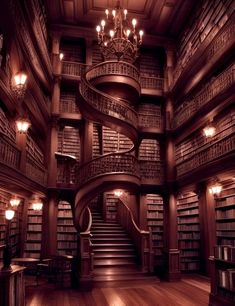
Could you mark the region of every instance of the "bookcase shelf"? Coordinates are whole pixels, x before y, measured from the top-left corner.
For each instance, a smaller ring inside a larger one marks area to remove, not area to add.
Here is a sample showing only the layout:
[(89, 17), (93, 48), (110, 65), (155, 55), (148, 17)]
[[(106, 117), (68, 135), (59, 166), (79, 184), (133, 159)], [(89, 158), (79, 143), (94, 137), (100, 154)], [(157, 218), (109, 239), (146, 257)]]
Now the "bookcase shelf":
[(77, 232), (74, 226), (71, 207), (70, 203), (69, 203), (65, 201), (60, 201), (58, 205), (57, 226), (57, 251), (58, 255), (71, 255), (75, 256), (77, 253)]
[(29, 207), (28, 209), (27, 224), (27, 228), (26, 241), (24, 249), (24, 257), (40, 258), (41, 254), (41, 249), (42, 229), (42, 210), (38, 211), (36, 211)]
[(180, 263), (181, 271), (195, 271), (200, 269), (200, 236), (199, 213), (198, 197), (194, 192), (189, 192), (178, 197), (177, 203), (178, 221), (178, 235), (179, 249), (181, 253), (180, 258)]
[(161, 196), (156, 194), (148, 194), (146, 195), (147, 207), (147, 224), (150, 231), (152, 235), (152, 242), (154, 257), (154, 264), (155, 268), (156, 268), (160, 267), (163, 262), (163, 256), (162, 252), (163, 248), (163, 200)]
[(216, 243), (214, 257), (211, 258), (212, 271), (211, 282), (211, 288), (210, 301), (209, 305), (214, 306), (221, 305), (230, 306), (235, 305), (235, 184), (234, 180), (229, 180), (222, 182), (223, 188), (221, 194), (215, 198), (216, 233)]

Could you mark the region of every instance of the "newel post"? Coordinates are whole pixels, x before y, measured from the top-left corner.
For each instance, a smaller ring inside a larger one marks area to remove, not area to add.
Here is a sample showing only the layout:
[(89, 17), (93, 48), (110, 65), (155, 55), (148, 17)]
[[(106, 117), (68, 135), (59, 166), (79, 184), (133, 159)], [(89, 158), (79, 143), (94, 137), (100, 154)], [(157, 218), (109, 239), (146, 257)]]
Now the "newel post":
[(93, 261), (93, 254), (91, 248), (90, 240), (91, 236), (90, 232), (83, 232), (79, 233), (79, 251), (78, 249), (79, 256), (79, 289), (83, 290), (87, 290), (91, 288), (92, 282)]

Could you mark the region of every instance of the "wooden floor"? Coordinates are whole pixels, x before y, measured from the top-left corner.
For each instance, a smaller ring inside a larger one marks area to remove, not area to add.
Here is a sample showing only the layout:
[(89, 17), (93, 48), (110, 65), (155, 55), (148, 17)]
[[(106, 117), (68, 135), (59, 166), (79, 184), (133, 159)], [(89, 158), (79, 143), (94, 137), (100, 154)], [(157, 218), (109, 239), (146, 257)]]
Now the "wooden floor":
[(208, 279), (197, 275), (193, 276), (184, 276), (180, 282), (171, 282), (173, 283), (154, 281), (155, 280), (147, 281), (129, 282), (110, 285), (104, 285), (93, 288), (90, 292), (80, 292), (77, 290), (67, 289), (57, 290), (54, 285), (43, 281), (38, 287), (35, 283), (35, 280), (29, 281), (26, 282), (26, 305), (29, 306), (109, 306), (208, 306), (210, 288)]

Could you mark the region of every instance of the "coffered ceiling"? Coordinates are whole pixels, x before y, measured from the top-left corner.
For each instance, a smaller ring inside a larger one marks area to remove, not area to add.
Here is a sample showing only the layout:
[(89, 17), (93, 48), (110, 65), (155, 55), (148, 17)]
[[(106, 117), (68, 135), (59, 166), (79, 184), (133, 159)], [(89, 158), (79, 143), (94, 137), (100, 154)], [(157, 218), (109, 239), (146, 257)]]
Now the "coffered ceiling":
[[(138, 19), (139, 25), (145, 32), (149, 34), (169, 37), (173, 38), (177, 37), (198, 3), (201, 2), (198, 0), (121, 0), (120, 3), (122, 7), (127, 9), (130, 16)], [(94, 28), (100, 21), (105, 16), (104, 12), (106, 8), (113, 9), (117, 4), (117, 0), (45, 0), (48, 19), (50, 24), (67, 24), (90, 27)]]

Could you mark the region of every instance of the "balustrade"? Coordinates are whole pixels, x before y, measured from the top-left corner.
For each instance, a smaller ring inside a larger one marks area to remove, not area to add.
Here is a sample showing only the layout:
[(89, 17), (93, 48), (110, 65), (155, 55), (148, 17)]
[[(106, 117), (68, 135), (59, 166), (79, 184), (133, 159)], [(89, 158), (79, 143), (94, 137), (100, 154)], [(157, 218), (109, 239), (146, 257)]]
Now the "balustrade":
[(154, 114), (140, 114), (139, 112), (138, 117), (138, 124), (139, 128), (154, 128), (159, 129), (161, 130), (163, 126), (162, 118), (160, 116), (158, 117)]
[[(235, 20), (231, 20), (231, 21), (232, 22), (221, 31), (219, 33), (217, 28), (217, 34), (216, 31), (211, 31), (207, 38), (208, 42), (210, 40), (211, 42), (209, 46), (203, 53), (203, 57), (205, 58), (205, 62), (207, 62), (218, 53), (222, 53), (228, 46), (234, 38), (235, 36)], [(196, 52), (201, 45), (202, 44), (198, 44), (197, 48), (192, 49), (184, 55), (184, 58), (178, 60), (178, 64), (175, 69), (174, 74), (174, 80), (172, 86), (174, 86), (182, 74), (184, 70), (190, 61), (192, 57)]]
[(80, 88), (81, 94), (86, 101), (99, 111), (104, 114), (115, 117), (131, 124), (135, 127), (137, 127), (138, 118), (137, 114), (134, 110), (116, 99), (113, 98), (97, 90), (89, 84), (86, 80), (82, 79)]
[(32, 156), (28, 153), (26, 153), (26, 175), (32, 179), (33, 180), (43, 185), (45, 185), (46, 181), (46, 170), (44, 166), (40, 164), (35, 160), (33, 156)]
[(205, 105), (220, 93), (225, 90), (229, 88), (234, 84), (235, 80), (235, 64), (233, 64), (223, 72), (219, 76), (215, 78), (209, 83), (202, 87), (200, 91), (190, 100), (184, 102), (176, 109), (174, 121), (174, 127), (177, 128), (189, 119), (199, 111), (200, 111), (201, 107)]
[(164, 80), (163, 78), (155, 77), (146, 77), (140, 76), (140, 84), (142, 89), (152, 89), (159, 90), (163, 91), (164, 87)]
[(7, 165), (12, 167), (16, 169), (19, 169), (20, 163), (20, 156), (21, 154), (19, 149), (6, 137), (2, 134), (0, 132), (0, 162)]
[(69, 61), (63, 61), (62, 64), (62, 74), (67, 75), (69, 75), (79, 77), (85, 72), (88, 66), (82, 63), (75, 62)]
[(152, 272), (152, 268), (151, 249), (151, 244), (150, 233), (147, 231), (143, 231), (139, 229), (135, 222), (132, 214), (130, 210), (125, 203), (126, 203), (127, 199), (126, 195), (122, 195), (117, 206), (117, 208), (118, 220), (125, 230), (129, 233), (133, 240), (138, 251), (141, 268), (143, 272)]
[(127, 154), (122, 154), (114, 153), (104, 156), (103, 156), (93, 160), (87, 164), (82, 167), (78, 169), (78, 172), (76, 176), (78, 185), (80, 185), (85, 183), (93, 178), (101, 175), (112, 174), (118, 174), (120, 173), (132, 175), (138, 177), (140, 176), (139, 170), (139, 166), (138, 161), (133, 155)]
[(191, 153), (190, 156), (186, 156), (184, 161), (183, 161), (176, 166), (177, 171), (177, 175), (178, 177), (183, 175), (193, 170), (194, 169), (204, 165), (210, 162), (231, 152), (235, 150), (235, 130), (233, 126), (233, 132), (230, 134), (214, 142), (212, 142), (208, 145), (204, 147), (200, 148), (195, 152)]
[(126, 62), (120, 62), (122, 61), (115, 62), (109, 61), (111, 62), (104, 62), (97, 65), (87, 72), (87, 80), (91, 80), (98, 77), (102, 76), (111, 75), (117, 75), (126, 76), (132, 78), (137, 82), (139, 82), (139, 72), (137, 68), (131, 64)]

